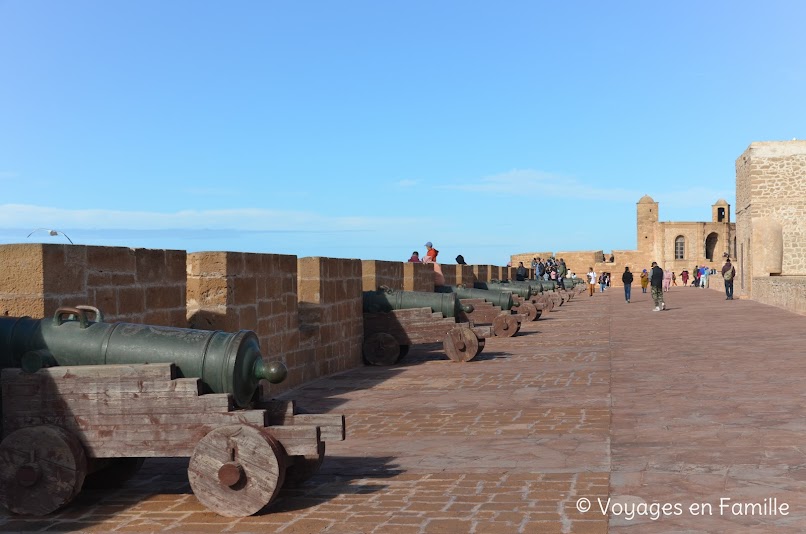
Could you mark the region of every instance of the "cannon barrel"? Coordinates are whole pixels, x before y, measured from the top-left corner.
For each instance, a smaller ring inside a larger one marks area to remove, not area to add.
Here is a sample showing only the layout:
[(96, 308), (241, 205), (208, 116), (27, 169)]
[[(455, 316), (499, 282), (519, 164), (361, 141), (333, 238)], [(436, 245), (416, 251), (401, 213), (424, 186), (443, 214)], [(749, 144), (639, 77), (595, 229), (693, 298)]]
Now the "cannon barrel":
[(456, 293), (438, 293), (390, 290), (380, 290), (363, 292), (363, 313), (389, 312), (394, 310), (429, 307), (435, 312), (440, 312), (446, 317), (459, 317), (462, 312), (470, 313), (474, 308), (470, 305), (462, 305)]
[(474, 288), (481, 289), (499, 291), (509, 291), (523, 298), (529, 298), (535, 292), (529, 284), (524, 282), (511, 283), (495, 282), (477, 282), (474, 284)]
[[(159, 363), (174, 363), (181, 377), (200, 378), (207, 392), (232, 394), (237, 405), (243, 407), (249, 403), (262, 378), (274, 383), (283, 382), (288, 371), (280, 361), (264, 362), (256, 333), (247, 330), (231, 333), (128, 323), (105, 323), (101, 312), (96, 307), (80, 306), (75, 308), (59, 308), (52, 319), (41, 319), (0, 317), (0, 351), (3, 367), (21, 367), (32, 372), (46, 365), (60, 365), (65, 366)], [(88, 311), (95, 313), (94, 321), (89, 320)]]
[(494, 305), (499, 307), (503, 310), (510, 310), (514, 305), (511, 291), (488, 290), (472, 288), (468, 288), (461, 286), (437, 286), (434, 291), (441, 292), (446, 292), (455, 293), (461, 299), (482, 299)]

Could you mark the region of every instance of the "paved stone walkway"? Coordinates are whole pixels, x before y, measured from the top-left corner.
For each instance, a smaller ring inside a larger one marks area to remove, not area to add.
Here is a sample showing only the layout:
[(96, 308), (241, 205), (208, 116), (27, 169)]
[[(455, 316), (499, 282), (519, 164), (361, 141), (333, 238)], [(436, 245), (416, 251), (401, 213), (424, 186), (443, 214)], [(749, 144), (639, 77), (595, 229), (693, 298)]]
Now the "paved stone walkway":
[[(803, 421), (806, 387), (803, 343), (806, 318), (749, 301), (727, 301), (716, 291), (677, 287), (667, 294), (668, 311), (652, 313), (649, 295), (638, 290), (626, 305), (619, 290), (581, 296), (536, 322), (526, 324), (517, 338), (491, 339), (479, 359), (462, 365), (447, 361), (435, 345), (414, 349), (401, 365), (390, 368), (363, 368), (323, 379), (287, 395), (312, 412), (346, 413), (348, 440), (329, 444), (322, 471), (298, 490), (287, 490), (261, 515), (239, 519), (222, 518), (205, 510), (190, 492), (183, 459), (151, 460), (127, 486), (112, 492), (82, 494), (69, 508), (42, 519), (0, 515), (1, 531), (372, 533), (405, 533), (806, 532), (806, 425)], [(765, 498), (788, 504), (788, 515), (758, 514)], [(734, 504), (756, 516), (737, 516)], [(599, 510), (610, 499), (609, 512)]]

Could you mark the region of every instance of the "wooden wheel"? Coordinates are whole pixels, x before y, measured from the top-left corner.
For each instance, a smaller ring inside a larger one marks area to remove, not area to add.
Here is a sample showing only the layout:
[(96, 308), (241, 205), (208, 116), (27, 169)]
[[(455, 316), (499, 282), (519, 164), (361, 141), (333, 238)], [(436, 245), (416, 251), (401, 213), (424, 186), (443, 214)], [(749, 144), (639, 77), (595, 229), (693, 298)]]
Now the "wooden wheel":
[(534, 321), (539, 316), (538, 311), (536, 306), (530, 302), (523, 302), (517, 309), (517, 313), (526, 315), (528, 321)]
[(0, 444), (0, 503), (13, 513), (40, 516), (53, 512), (71, 501), (80, 491), (87, 472), (87, 461), (82, 445), (74, 435), (59, 427), (46, 425), (18, 429), (7, 436)]
[(543, 311), (547, 313), (553, 310), (554, 308), (554, 300), (552, 299), (548, 296), (542, 296), (543, 307)]
[(285, 453), (279, 443), (267, 433), (247, 425), (229, 425), (214, 429), (199, 441), (190, 460), (188, 474), (191, 487), (198, 500), (211, 511), (227, 517), (243, 517), (255, 514), (272, 501), (282, 485), (287, 461)]
[(136, 474), (143, 465), (145, 458), (133, 457), (127, 457), (123, 458), (96, 459), (90, 463), (99, 463), (98, 468), (87, 475), (84, 481), (83, 488), (87, 490), (113, 489), (121, 486)]
[(395, 364), (400, 358), (401, 350), (398, 342), (391, 334), (380, 332), (371, 335), (365, 339), (362, 348), (362, 352), (366, 363), (370, 365), (386, 366)]
[(519, 331), (520, 327), (518, 320), (515, 316), (507, 314), (502, 314), (495, 317), (493, 321), (493, 331), (496, 337), (512, 337)]
[(481, 352), (480, 341), (474, 332), (469, 328), (459, 327), (454, 327), (447, 335), (443, 343), (444, 349), (448, 357), (452, 360), (458, 362), (464, 362), (472, 360), (477, 354)]
[(299, 487), (307, 480), (318, 472), (325, 458), (325, 442), (320, 442), (318, 454), (310, 456), (296, 456), (292, 458), (292, 462), (286, 470), (285, 477), (284, 487), (291, 488)]

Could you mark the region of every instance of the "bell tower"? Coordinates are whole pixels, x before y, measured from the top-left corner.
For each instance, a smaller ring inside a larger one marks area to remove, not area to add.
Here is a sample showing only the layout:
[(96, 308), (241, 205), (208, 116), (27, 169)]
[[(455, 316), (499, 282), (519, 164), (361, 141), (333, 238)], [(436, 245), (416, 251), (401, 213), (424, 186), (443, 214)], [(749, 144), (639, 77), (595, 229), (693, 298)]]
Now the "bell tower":
[(712, 205), (712, 222), (719, 223), (730, 223), (730, 205), (723, 199), (719, 199), (716, 203)]

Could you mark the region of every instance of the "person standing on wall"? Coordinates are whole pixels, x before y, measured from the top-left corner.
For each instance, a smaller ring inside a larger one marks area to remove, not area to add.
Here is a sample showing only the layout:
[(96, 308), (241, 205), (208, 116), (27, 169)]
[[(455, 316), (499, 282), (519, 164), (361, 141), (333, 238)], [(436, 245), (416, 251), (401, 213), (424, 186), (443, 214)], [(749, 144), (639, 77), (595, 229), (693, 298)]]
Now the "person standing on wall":
[(589, 296), (593, 297), (592, 296), (595, 290), (595, 286), (597, 281), (597, 276), (592, 267), (590, 267), (587, 276), (589, 287)]
[(631, 285), (633, 281), (633, 275), (630, 271), (628, 266), (625, 267), (625, 271), (622, 276), (622, 280), (624, 287), (625, 298), (627, 303), (630, 303), (631, 291)]
[(721, 272), (724, 279), (725, 290), (726, 294), (726, 300), (733, 300), (733, 281), (735, 277), (735, 269), (731, 263), (730, 258), (727, 258), (724, 266), (722, 267)]
[(427, 249), (426, 257), (423, 259), (423, 263), (436, 263), (437, 257), (439, 251), (433, 247), (432, 242), (428, 241), (425, 245)]
[(661, 311), (666, 309), (663, 293), (664, 270), (660, 268), (656, 262), (652, 262), (652, 266), (650, 274), (651, 295), (655, 304), (655, 307), (653, 311)]

